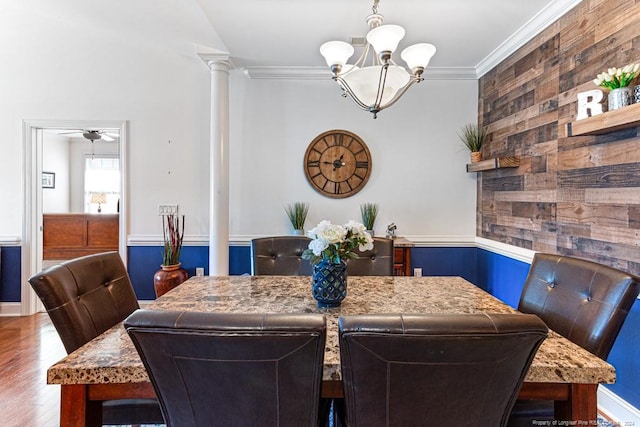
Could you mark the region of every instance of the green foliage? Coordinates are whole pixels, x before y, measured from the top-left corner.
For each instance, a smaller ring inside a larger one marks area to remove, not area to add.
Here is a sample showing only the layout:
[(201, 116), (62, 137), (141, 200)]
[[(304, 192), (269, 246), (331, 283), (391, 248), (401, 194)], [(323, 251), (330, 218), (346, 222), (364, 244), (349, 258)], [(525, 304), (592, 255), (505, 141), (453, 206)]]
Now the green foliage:
[(379, 208), (378, 204), (372, 203), (365, 203), (360, 206), (361, 216), (362, 222), (367, 230), (373, 230), (375, 221), (378, 214)]
[(468, 124), (463, 127), (461, 131), (458, 135), (461, 140), (466, 148), (471, 152), (479, 152), (481, 149), (485, 139), (486, 139), (488, 132), (487, 127), (480, 128), (475, 124)]
[(300, 230), (304, 229), (304, 225), (309, 209), (309, 204), (304, 202), (296, 202), (292, 204), (288, 204), (285, 208), (285, 210), (294, 230)]

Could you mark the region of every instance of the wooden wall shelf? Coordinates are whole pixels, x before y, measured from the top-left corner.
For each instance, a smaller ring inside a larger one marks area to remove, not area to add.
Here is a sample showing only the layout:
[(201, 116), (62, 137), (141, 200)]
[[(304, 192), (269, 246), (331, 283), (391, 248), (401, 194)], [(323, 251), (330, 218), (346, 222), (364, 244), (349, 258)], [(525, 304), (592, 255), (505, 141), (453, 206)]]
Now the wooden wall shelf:
[(475, 172), (498, 169), (503, 168), (509, 168), (518, 167), (520, 164), (520, 159), (517, 157), (500, 157), (496, 158), (490, 159), (474, 163), (467, 164), (466, 167), (467, 172)]
[(616, 110), (607, 112), (594, 116), (568, 123), (567, 126), (567, 136), (594, 135), (602, 134), (633, 127), (640, 126), (640, 104), (633, 104)]

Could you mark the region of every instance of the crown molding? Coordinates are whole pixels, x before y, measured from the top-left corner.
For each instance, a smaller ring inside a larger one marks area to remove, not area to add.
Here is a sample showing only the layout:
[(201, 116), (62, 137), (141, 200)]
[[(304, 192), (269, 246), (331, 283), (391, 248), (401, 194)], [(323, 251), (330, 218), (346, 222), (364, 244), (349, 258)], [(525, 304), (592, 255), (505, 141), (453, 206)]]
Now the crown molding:
[[(292, 80), (296, 79), (301, 80), (326, 80), (331, 79), (332, 75), (328, 67), (306, 66), (293, 66), (289, 67), (283, 66), (253, 66), (241, 68), (241, 72), (250, 79), (281, 79)], [(423, 74), (424, 80), (476, 80), (477, 76), (475, 68), (467, 67), (428, 67)]]
[(578, 4), (583, 0), (554, 0), (534, 16), (479, 63), (476, 67), (477, 77), (481, 77), (544, 30)]
[(475, 68), (471, 67), (427, 67), (424, 72), (423, 77), (427, 80), (477, 80), (478, 76)]
[(284, 66), (253, 66), (241, 68), (242, 73), (247, 77), (251, 79), (284, 79), (291, 80), (295, 79), (302, 80), (326, 80), (331, 78), (331, 73), (328, 67), (306, 66), (292, 66), (288, 67)]

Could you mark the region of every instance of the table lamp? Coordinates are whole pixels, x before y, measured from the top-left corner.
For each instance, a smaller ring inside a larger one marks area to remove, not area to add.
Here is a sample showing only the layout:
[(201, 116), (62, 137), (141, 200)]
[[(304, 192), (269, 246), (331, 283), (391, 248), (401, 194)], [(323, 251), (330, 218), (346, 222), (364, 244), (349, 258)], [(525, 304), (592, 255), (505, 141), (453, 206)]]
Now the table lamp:
[(98, 204), (98, 208), (97, 212), (101, 214), (101, 204), (106, 203), (106, 197), (105, 193), (101, 192), (96, 192), (98, 193), (92, 193), (91, 196), (90, 203), (94, 204), (96, 203)]

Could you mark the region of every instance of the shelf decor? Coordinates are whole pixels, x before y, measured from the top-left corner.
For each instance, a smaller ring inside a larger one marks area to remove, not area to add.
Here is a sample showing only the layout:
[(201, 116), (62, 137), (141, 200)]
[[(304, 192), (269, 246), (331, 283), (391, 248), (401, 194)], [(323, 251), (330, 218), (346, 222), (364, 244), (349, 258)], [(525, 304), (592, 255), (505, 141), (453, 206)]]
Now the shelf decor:
[(640, 63), (632, 63), (620, 68), (613, 67), (597, 75), (593, 82), (598, 86), (603, 87), (609, 90), (608, 99), (608, 111), (612, 111), (632, 104), (632, 90), (629, 86), (633, 80), (637, 76), (640, 69)]

